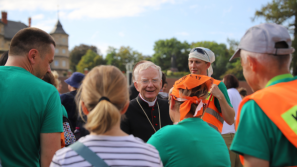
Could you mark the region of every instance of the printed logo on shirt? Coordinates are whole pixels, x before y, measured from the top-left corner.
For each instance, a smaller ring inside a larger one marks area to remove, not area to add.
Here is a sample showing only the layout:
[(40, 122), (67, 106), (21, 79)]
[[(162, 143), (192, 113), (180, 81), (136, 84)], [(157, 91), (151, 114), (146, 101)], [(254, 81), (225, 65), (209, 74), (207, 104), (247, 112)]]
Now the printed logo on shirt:
[(287, 124), (295, 133), (297, 136), (297, 125), (296, 127), (297, 121), (297, 105), (294, 106), (280, 116), (283, 118), (283, 119)]

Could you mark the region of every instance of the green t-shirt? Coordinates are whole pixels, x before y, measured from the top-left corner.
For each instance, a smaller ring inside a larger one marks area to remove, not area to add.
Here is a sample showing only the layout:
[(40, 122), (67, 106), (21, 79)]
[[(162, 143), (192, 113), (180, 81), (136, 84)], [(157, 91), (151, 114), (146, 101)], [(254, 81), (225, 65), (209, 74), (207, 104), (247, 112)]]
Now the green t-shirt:
[(3, 166), (26, 166), (30, 167), (39, 166), (40, 154), (40, 133), (46, 133), (63, 132), (62, 121), (61, 122), (62, 115), (61, 104), (58, 92), (55, 87), (34, 76), (23, 68), (10, 66), (0, 66), (0, 107), (1, 105), (0, 114), (0, 158)]
[(66, 110), (64, 106), (62, 105), (61, 104), (62, 108), (62, 112), (64, 117), (68, 118), (68, 115)]
[(153, 145), (159, 152), (162, 162), (165, 167), (184, 167), (182, 166), (189, 167), (199, 166), (204, 167), (206, 166), (211, 167), (217, 167), (222, 166), (224, 167), (231, 166), (229, 154), (228, 149), (222, 137), (216, 130), (211, 127), (205, 122), (199, 118), (187, 118), (175, 125), (168, 125), (164, 127), (158, 131), (149, 139), (147, 143)]
[[(232, 144), (231, 146), (231, 150), (238, 153), (242, 155), (246, 154), (264, 160), (269, 161), (270, 166), (290, 166), (297, 165), (297, 148), (287, 140), (287, 139), (278, 128), (267, 116), (259, 106), (254, 100), (250, 100), (244, 104), (241, 110), (240, 118), (240, 122)], [(278, 83), (291, 81), (297, 79), (297, 77), (287, 77), (285, 75), (279, 76), (275, 79), (280, 79), (269, 83), (267, 86), (270, 86)]]
[[(218, 84), (218, 87), (224, 95), (225, 98), (228, 104), (233, 108), (233, 107), (230, 100), (227, 89), (224, 83), (223, 82), (220, 82), (219, 86)], [(221, 111), (221, 109), (219, 101), (216, 97), (214, 102), (215, 104), (215, 105), (217, 108), (220, 113)]]

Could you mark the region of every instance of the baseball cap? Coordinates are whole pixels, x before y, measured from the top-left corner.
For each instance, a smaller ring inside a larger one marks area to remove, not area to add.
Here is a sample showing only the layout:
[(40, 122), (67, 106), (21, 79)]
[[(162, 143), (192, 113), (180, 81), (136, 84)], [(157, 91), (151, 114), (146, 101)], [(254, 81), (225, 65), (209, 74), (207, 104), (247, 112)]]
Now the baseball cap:
[[(247, 31), (243, 37), (242, 37), (237, 50), (234, 54), (229, 60), (230, 62), (233, 58), (240, 57), (240, 50), (242, 49), (250, 52), (259, 53), (263, 53), (277, 55), (286, 55), (290, 54), (294, 52), (294, 48), (291, 47), (292, 43), (292, 41), (287, 29), (283, 26), (273, 23), (266, 23), (254, 26), (247, 30)], [(289, 47), (287, 48), (275, 48), (275, 44), (278, 42), (286, 42)]]

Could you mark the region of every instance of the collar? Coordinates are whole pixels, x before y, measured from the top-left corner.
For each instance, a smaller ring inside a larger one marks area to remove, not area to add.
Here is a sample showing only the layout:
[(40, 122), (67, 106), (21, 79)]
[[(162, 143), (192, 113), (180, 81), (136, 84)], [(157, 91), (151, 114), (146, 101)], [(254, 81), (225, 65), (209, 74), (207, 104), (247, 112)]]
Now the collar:
[(273, 77), (271, 80), (269, 80), (265, 87), (265, 88), (272, 85), (273, 83), (273, 82), (284, 79), (289, 78), (293, 78), (293, 75), (289, 73), (288, 74), (284, 74)]
[(150, 106), (148, 107), (153, 107), (154, 106), (157, 99), (157, 96), (153, 102), (150, 102), (146, 100), (142, 97), (140, 93), (139, 92), (139, 97), (145, 102)]

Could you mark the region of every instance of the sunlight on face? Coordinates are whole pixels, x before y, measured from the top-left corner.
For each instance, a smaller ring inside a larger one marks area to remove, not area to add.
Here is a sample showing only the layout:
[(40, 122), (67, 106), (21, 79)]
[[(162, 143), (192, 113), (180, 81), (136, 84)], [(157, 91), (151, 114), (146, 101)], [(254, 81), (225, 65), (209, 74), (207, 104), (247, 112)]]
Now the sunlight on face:
[(138, 80), (137, 81), (135, 86), (138, 91), (145, 100), (150, 101), (154, 101), (158, 94), (161, 88), (161, 81), (158, 70), (157, 69), (153, 67), (150, 67), (146, 69), (139, 72)]

